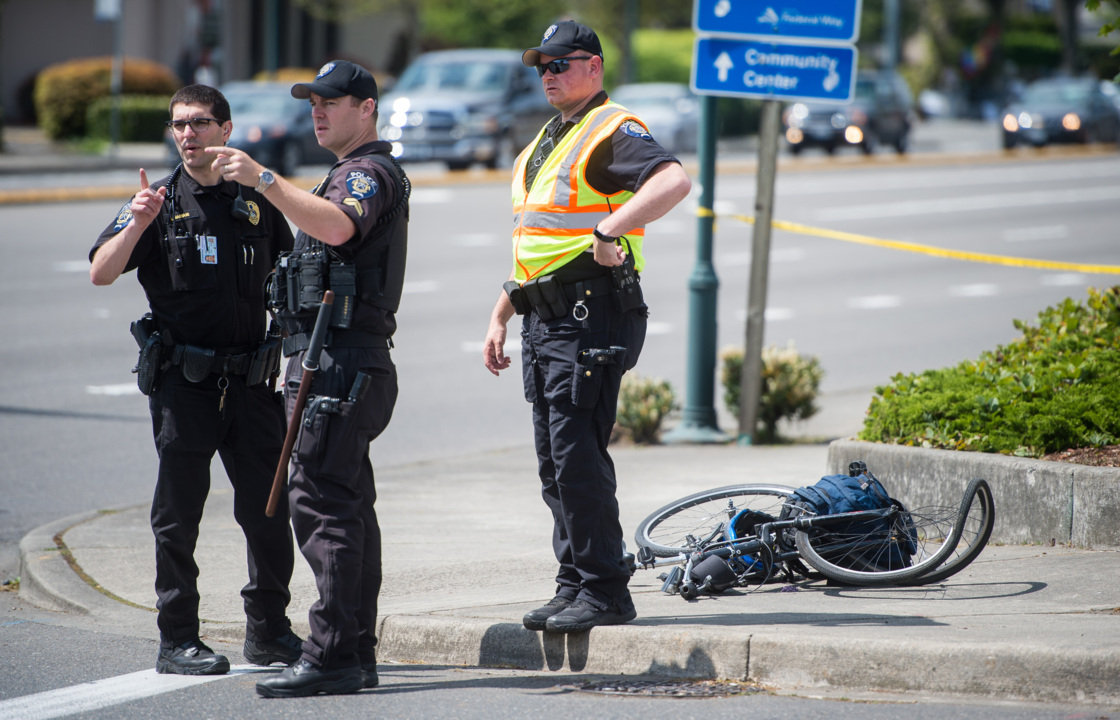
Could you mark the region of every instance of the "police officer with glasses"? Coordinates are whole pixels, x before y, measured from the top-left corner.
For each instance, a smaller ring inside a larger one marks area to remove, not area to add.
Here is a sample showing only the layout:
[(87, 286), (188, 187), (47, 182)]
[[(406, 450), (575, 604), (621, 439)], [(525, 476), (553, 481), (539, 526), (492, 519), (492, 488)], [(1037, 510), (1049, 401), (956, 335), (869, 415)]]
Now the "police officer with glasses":
[(607, 448), (614, 423), (622, 375), (636, 364), (645, 339), (648, 311), (638, 282), (645, 263), (643, 243), (646, 224), (660, 218), (689, 193), (692, 184), (677, 159), (658, 145), (638, 118), (609, 99), (603, 88), (604, 53), (595, 32), (582, 24), (566, 20), (547, 28), (540, 45), (523, 52), (523, 63), (538, 70), (548, 102), (559, 111), (515, 162), (513, 183), (514, 267), (492, 312), (482, 361), (495, 376), (511, 365), (504, 351), (508, 322), (515, 313), (522, 314), (522, 371), (525, 396), (531, 405), (542, 495), (554, 518), (553, 548), (559, 564), (554, 599), (523, 616), (525, 628), (553, 633), (582, 632), (596, 626), (627, 623), (637, 615), (627, 587), (631, 572), (623, 556), (623, 533), (619, 520), (614, 466)]
[(171, 175), (150, 186), (145, 171), (140, 169), (140, 190), (101, 234), (90, 253), (90, 277), (94, 285), (110, 285), (124, 272), (136, 270), (152, 311), (132, 327), (142, 352), (136, 370), (141, 390), (148, 395), (159, 465), (150, 520), (156, 540), (157, 623), (160, 635), (156, 672), (190, 675), (224, 674), (230, 669), (228, 658), (214, 652), (200, 640), (198, 569), (193, 557), (210, 482), (210, 462), (217, 451), (234, 490), (234, 515), (246, 538), (249, 582), (242, 590), (247, 623), (243, 653), (247, 661), (261, 665), (296, 662), (302, 640), (292, 632), (286, 612), (294, 560), (292, 537), (287, 511), (266, 518), (265, 508), (284, 437), (283, 402), (273, 386), (279, 371), (279, 337), (268, 334), (264, 282), (278, 256), (293, 246), (292, 232), (283, 216), (253, 187), (244, 188), (223, 178), (211, 147), (225, 145), (232, 129), (229, 104), (220, 92), (202, 84), (181, 88), (171, 99), (169, 126), (182, 162)]

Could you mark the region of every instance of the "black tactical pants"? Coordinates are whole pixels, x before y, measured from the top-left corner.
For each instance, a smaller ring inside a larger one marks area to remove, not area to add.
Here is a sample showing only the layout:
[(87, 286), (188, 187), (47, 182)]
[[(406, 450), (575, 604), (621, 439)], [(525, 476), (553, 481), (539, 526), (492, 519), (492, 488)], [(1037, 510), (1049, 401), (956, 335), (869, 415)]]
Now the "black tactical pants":
[[(325, 669), (350, 667), (375, 660), (377, 601), (382, 579), (380, 530), (374, 508), (376, 497), (373, 468), (369, 457), (370, 443), (388, 426), (397, 396), (397, 376), (388, 349), (324, 349), (312, 386), (311, 396), (342, 398), (337, 413), (311, 412), (314, 403), (308, 402), (293, 451), (288, 497), (297, 541), (315, 576), (319, 597), (309, 610), (310, 633), (303, 646), (303, 658)], [(287, 413), (291, 416), (302, 375), (302, 352), (289, 361), (285, 386)], [(346, 400), (359, 370), (372, 378), (365, 396), (356, 404)]]
[(163, 644), (173, 646), (199, 636), (197, 576), (199, 571), (193, 557), (199, 533), (199, 525), (210, 486), (210, 465), (215, 452), (219, 454), (234, 490), (234, 514), (246, 537), (249, 581), (242, 590), (248, 635), (264, 640), (285, 634), (291, 627), (285, 612), (290, 600), (289, 584), (293, 568), (292, 534), (285, 507), (270, 519), (264, 513), (283, 442), (284, 426), (281, 397), (263, 385), (247, 388), (242, 377), (230, 376), (223, 410), (219, 410), (221, 393), (214, 375), (196, 384), (184, 379), (177, 365), (166, 370), (155, 393), (149, 398), (159, 469), (150, 519), (156, 540), (156, 565), (157, 621)]
[[(621, 376), (636, 364), (645, 339), (648, 311), (645, 306), (625, 313), (616, 312), (609, 294), (586, 301), (587, 317), (579, 321), (571, 314), (544, 322), (534, 310), (524, 317), (522, 331), (523, 378), (526, 398), (532, 405), (535, 439), (543, 497), (554, 517), (553, 547), (560, 567), (557, 577), (557, 595), (585, 599), (602, 608), (624, 609), (631, 603), (627, 586), (631, 573), (622, 558), (623, 533), (619, 519), (614, 465), (607, 448), (616, 415)], [(626, 347), (613, 364), (584, 366), (577, 359), (582, 349)]]

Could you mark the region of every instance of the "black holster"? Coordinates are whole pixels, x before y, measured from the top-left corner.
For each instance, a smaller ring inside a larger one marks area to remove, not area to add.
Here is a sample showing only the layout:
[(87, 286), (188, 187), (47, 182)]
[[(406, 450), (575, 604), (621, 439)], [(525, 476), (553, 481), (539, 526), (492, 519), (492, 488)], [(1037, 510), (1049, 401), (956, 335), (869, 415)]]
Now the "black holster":
[(617, 311), (624, 313), (637, 308), (644, 304), (643, 296), (640, 285), (640, 277), (635, 268), (635, 263), (632, 254), (628, 253), (622, 265), (609, 268), (612, 285), (612, 298)]
[(166, 348), (161, 335), (151, 314), (147, 312), (142, 318), (131, 323), (130, 330), (139, 347), (139, 355), (136, 365), (131, 371), (137, 375), (137, 385), (142, 394), (149, 397), (157, 387), (160, 376), (167, 365), (165, 358), (166, 354)]
[(280, 335), (270, 335), (252, 355), (246, 377), (246, 385), (251, 387), (272, 380), (280, 374), (280, 363), (282, 352), (282, 340)]

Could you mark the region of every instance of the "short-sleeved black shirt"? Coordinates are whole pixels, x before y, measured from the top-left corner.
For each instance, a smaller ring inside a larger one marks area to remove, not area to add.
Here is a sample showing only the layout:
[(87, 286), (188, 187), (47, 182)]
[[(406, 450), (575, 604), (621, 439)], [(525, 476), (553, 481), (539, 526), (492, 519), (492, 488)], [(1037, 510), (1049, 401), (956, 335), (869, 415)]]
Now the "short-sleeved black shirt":
[[(231, 213), (239, 191), (237, 183), (223, 182), (214, 186), (201, 186), (188, 174), (182, 171), (169, 201), (139, 238), (124, 271), (136, 270), (154, 317), (162, 331), (168, 331), (175, 343), (218, 349), (235, 349), (255, 346), (265, 338), (267, 324), (265, 282), (281, 251), (290, 251), (294, 243), (291, 229), (283, 215), (252, 188), (240, 188), (251, 215), (247, 220), (235, 219)], [(100, 247), (122, 230), (131, 219), (130, 200), (100, 235), (89, 255), (91, 260)], [(152, 186), (167, 185), (170, 175)]]
[[(625, 123), (597, 147), (589, 157), (586, 177), (591, 187), (604, 195), (612, 195), (621, 191), (637, 192), (654, 170), (664, 162), (680, 163), (678, 159), (662, 147), (641, 127), (631, 123)], [(535, 177), (534, 159), (550, 138), (554, 147), (590, 110), (609, 102), (608, 95), (604, 90), (593, 98), (566, 123), (559, 114), (549, 122), (539, 144), (530, 159), (526, 174), (526, 190)], [(565, 283), (602, 275), (606, 270), (595, 262), (590, 253), (583, 253), (557, 270), (555, 274)]]
[[(352, 260), (363, 243), (372, 242), (374, 228), (380, 218), (394, 208), (403, 191), (399, 181), (378, 162), (370, 157), (371, 153), (388, 152), (392, 144), (382, 141), (377, 141), (360, 146), (337, 162), (315, 192), (334, 204), (349, 216), (356, 226), (356, 233), (345, 243), (332, 249), (346, 260)], [(357, 302), (350, 329), (390, 336), (396, 331), (395, 313), (364, 302)], [(316, 241), (301, 230), (295, 239), (296, 253), (301, 252)]]

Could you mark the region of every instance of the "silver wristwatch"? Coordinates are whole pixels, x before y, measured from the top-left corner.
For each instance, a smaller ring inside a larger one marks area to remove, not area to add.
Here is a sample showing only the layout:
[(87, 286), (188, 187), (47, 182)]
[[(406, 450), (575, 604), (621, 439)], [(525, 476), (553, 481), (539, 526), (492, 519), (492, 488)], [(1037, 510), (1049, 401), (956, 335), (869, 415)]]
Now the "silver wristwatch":
[(259, 175), (259, 181), (256, 187), (256, 192), (262, 194), (274, 183), (275, 178), (272, 172), (267, 169), (263, 169)]

